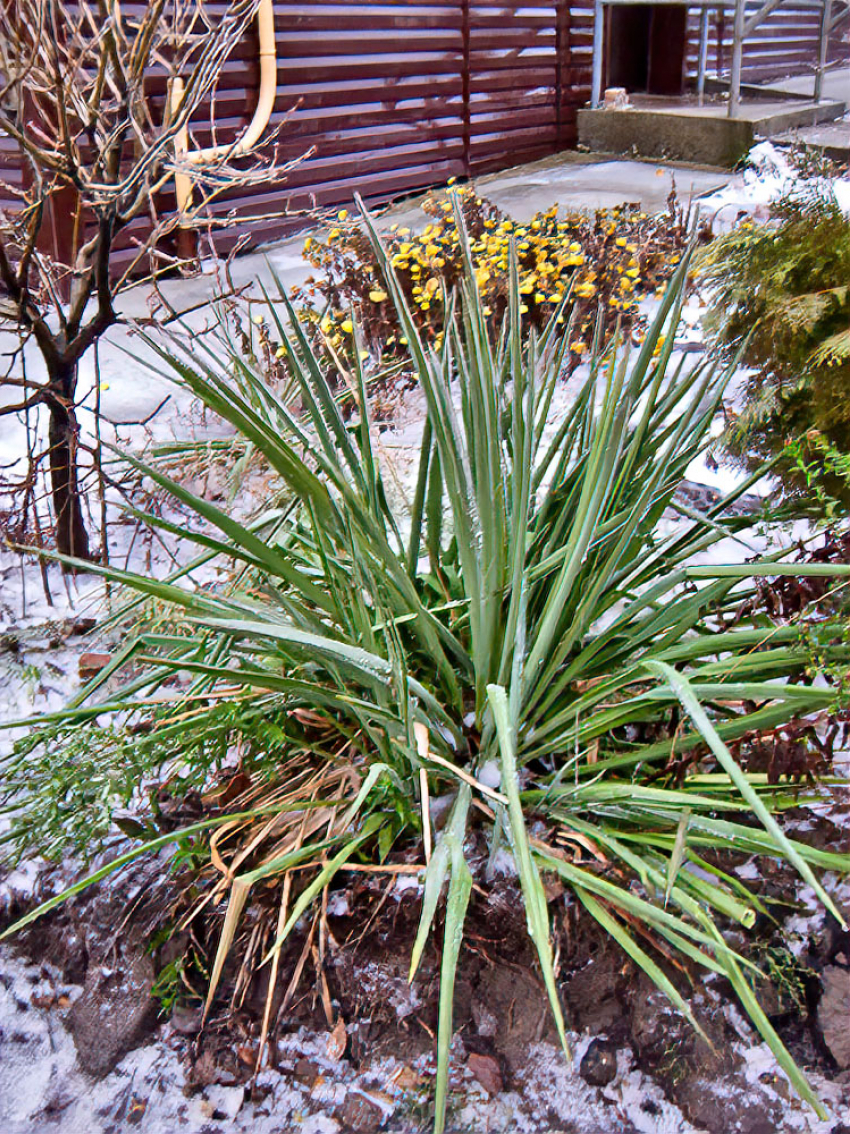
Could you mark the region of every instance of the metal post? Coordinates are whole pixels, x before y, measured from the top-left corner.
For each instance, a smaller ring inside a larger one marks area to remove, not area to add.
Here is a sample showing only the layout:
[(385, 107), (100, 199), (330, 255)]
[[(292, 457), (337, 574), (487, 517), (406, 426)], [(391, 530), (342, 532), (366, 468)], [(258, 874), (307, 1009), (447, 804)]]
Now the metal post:
[(594, 9), (594, 23), (592, 69), (591, 100), (591, 108), (597, 108), (601, 105), (602, 97), (603, 44), (604, 38), (604, 9), (602, 0), (595, 0)]
[(813, 98), (815, 102), (820, 102), (822, 97), (823, 77), (827, 62), (829, 34), (832, 21), (832, 0), (824, 0), (820, 33), (819, 51), (818, 62), (815, 73)]
[(733, 37), (728, 114), (731, 118), (737, 117), (740, 107), (740, 94), (745, 16), (745, 0), (736, 0), (733, 33)]
[(697, 86), (698, 104), (702, 106), (704, 98), (708, 50), (709, 18), (709, 10), (704, 5), (700, 13), (698, 61)]

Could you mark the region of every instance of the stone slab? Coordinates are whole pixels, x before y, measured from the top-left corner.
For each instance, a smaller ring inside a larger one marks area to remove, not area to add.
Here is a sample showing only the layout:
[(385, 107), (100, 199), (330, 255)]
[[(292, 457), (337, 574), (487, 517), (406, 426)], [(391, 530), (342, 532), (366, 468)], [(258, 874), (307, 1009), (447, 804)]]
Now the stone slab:
[(675, 159), (731, 169), (752, 147), (755, 137), (753, 122), (697, 112), (675, 113), (653, 110), (608, 111), (601, 109), (578, 109), (578, 143), (592, 151), (613, 154), (632, 154), (659, 159)]

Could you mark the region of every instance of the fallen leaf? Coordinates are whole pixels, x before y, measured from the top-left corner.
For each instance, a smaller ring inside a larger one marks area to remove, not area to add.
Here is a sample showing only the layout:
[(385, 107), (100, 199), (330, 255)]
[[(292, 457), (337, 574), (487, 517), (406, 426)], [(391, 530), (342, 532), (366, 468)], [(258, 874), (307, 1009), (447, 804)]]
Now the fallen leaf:
[(503, 1085), (500, 1065), (496, 1059), (491, 1056), (472, 1053), (468, 1059), (468, 1067), (473, 1076), (490, 1096), (498, 1095), (502, 1090)]
[(327, 1057), (333, 1062), (338, 1062), (342, 1057), (346, 1049), (348, 1041), (346, 1026), (341, 1016), (329, 1036), (327, 1044)]
[(112, 660), (112, 655), (105, 653), (87, 652), (80, 656), (78, 665), (80, 677), (85, 680), (91, 679), (103, 670)]

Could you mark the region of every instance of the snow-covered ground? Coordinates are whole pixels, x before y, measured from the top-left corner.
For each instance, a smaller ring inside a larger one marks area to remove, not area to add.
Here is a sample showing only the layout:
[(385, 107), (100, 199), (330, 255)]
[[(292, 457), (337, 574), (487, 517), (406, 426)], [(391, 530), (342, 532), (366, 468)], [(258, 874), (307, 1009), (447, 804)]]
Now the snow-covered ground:
[(788, 159), (786, 152), (768, 141), (755, 145), (748, 155), (743, 170), (722, 189), (700, 199), (699, 205), (702, 215), (713, 220), (715, 232), (719, 232), (732, 226), (743, 212), (758, 219), (767, 219), (770, 205), (785, 195), (806, 192), (832, 193), (844, 213), (850, 213), (850, 175), (839, 178), (801, 178)]

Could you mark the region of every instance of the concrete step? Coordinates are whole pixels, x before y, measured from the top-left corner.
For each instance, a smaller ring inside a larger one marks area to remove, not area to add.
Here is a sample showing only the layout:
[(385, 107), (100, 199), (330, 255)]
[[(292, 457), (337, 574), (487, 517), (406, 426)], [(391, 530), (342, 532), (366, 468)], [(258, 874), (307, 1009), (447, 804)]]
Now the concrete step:
[(773, 138), (791, 131), (835, 121), (844, 115), (846, 107), (842, 100), (830, 100), (817, 103), (796, 99), (780, 102), (770, 99), (745, 102), (737, 119), (729, 119), (725, 102), (717, 99), (700, 106), (692, 98), (664, 99), (648, 96), (636, 96), (632, 107), (624, 110), (582, 109), (578, 111), (579, 146), (598, 153), (623, 154), (682, 161), (731, 168), (746, 154), (758, 138)]
[(791, 144), (802, 144), (822, 151), (826, 157), (839, 162), (850, 162), (850, 120), (845, 119), (839, 122), (826, 123), (790, 130), (774, 136), (775, 141)]

